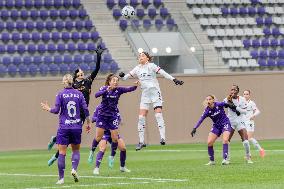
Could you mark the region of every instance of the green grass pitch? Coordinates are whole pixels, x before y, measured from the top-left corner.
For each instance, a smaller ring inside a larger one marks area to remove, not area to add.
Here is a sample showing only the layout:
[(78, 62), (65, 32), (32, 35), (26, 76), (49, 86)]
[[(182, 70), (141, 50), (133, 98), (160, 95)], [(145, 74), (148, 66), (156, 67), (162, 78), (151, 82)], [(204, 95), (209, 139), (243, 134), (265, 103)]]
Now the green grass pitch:
[(260, 158), (257, 151), (251, 146), (252, 153), (254, 164), (246, 164), (244, 158), (244, 149), (240, 142), (233, 141), (230, 147), (231, 159), (231, 164), (226, 166), (221, 166), (222, 156), (222, 146), (220, 142), (215, 144), (215, 166), (204, 166), (208, 162), (207, 147), (206, 143), (188, 144), (183, 144), (160, 146), (156, 145), (148, 146), (142, 150), (137, 152), (134, 150), (135, 146), (128, 146), (127, 153), (127, 166), (131, 171), (131, 173), (121, 173), (119, 170), (119, 151), (115, 160), (115, 165), (113, 169), (109, 169), (107, 165), (107, 157), (109, 154), (109, 148), (106, 153), (100, 169), (100, 176), (92, 176), (93, 166), (87, 163), (88, 149), (85, 148), (81, 150), (81, 160), (78, 171), (80, 178), (79, 182), (75, 184), (70, 174), (71, 156), (71, 151), (69, 148), (66, 159), (65, 181), (64, 185), (55, 185), (57, 178), (57, 163), (48, 168), (47, 161), (55, 151), (55, 148), (50, 152), (46, 150), (18, 151), (14, 152), (0, 152), (0, 188), (25, 188), (49, 189), (56, 188), (97, 188), (150, 189), (178, 189), (199, 188), (206, 189), (210, 188), (239, 189), (250, 189), (271, 188), (276, 189), (284, 188), (284, 155), (283, 140), (266, 140), (259, 143), (266, 149), (266, 156), (264, 159)]

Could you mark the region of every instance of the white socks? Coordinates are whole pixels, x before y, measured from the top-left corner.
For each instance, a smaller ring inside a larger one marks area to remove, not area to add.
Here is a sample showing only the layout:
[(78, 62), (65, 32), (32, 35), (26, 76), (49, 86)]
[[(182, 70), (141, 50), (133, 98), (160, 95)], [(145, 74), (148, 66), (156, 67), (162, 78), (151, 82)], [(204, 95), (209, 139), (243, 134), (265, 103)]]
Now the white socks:
[(155, 113), (155, 115), (156, 119), (160, 134), (161, 139), (165, 139), (165, 125), (162, 113)]
[(257, 150), (260, 150), (261, 148), (261, 147), (256, 139), (252, 138), (250, 138), (249, 141), (252, 142), (252, 143)]
[(146, 120), (144, 116), (139, 115), (138, 124), (138, 131), (139, 139), (139, 143), (144, 143), (144, 139), (145, 125)]

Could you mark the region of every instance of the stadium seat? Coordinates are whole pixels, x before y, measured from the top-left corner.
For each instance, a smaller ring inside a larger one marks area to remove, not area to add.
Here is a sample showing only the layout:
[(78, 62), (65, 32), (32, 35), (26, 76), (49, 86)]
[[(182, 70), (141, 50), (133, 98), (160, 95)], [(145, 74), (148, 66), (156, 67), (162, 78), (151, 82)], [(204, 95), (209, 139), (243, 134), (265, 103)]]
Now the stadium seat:
[(64, 64), (60, 64), (59, 66), (60, 72), (60, 74), (65, 74), (69, 73), (69, 66), (68, 65), (63, 63)]
[(46, 76), (48, 74), (49, 70), (49, 69), (48, 65), (44, 64), (40, 64), (39, 67), (39, 72), (41, 76)]
[(131, 6), (135, 8), (138, 4), (139, 6), (139, 4), (138, 0), (130, 0), (130, 4), (129, 2), (130, 6)]
[(19, 73), (21, 77), (23, 77), (27, 75), (29, 70), (28, 71), (28, 67), (26, 65), (22, 64), (21, 63), (18, 67)]
[(59, 70), (59, 66), (55, 64), (50, 64), (49, 67), (49, 73), (54, 76), (58, 74), (60, 69)]
[(128, 23), (127, 20), (122, 19), (120, 20), (119, 21), (119, 25), (122, 30), (124, 30), (128, 27)]
[(127, 4), (126, 0), (118, 0), (118, 5), (122, 8), (127, 5)]
[(115, 0), (107, 0), (106, 3), (108, 8), (111, 9), (116, 5)]
[(16, 65), (10, 64), (8, 67), (8, 73), (11, 77), (15, 77), (18, 71), (18, 69)]
[(151, 4), (150, 1), (151, 0), (142, 0), (141, 2), (141, 6), (142, 5), (146, 8)]

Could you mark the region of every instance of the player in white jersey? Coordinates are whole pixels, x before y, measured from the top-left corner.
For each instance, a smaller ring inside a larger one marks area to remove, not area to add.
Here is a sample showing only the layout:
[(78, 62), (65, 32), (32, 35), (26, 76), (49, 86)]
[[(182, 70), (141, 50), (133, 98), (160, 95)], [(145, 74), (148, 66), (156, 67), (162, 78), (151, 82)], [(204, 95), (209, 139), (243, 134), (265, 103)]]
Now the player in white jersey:
[(252, 143), (259, 152), (259, 153), (262, 158), (265, 156), (265, 152), (263, 148), (260, 145), (257, 140), (253, 137), (255, 125), (254, 120), (255, 117), (260, 114), (260, 112), (255, 103), (255, 102), (250, 99), (251, 91), (249, 90), (245, 90), (243, 93), (243, 95), (247, 103), (247, 113), (245, 116), (245, 123), (247, 131), (248, 136), (248, 140)]
[(241, 138), (243, 145), (245, 149), (247, 163), (254, 163), (251, 161), (250, 146), (248, 139), (247, 131), (245, 127), (245, 115), (247, 112), (247, 105), (246, 101), (244, 97), (238, 95), (239, 91), (239, 87), (236, 85), (232, 85), (231, 89), (230, 90), (230, 95), (226, 98), (223, 100), (227, 103), (233, 103), (236, 107), (236, 111), (234, 111), (230, 109), (228, 109), (228, 117), (231, 123), (231, 127), (233, 128), (232, 132), (230, 134), (229, 141), (230, 141), (233, 135), (235, 130), (237, 130)]
[(135, 150), (140, 150), (147, 145), (145, 145), (144, 137), (146, 117), (151, 104), (154, 109), (156, 119), (160, 134), (161, 139), (160, 141), (161, 145), (165, 145), (165, 127), (164, 120), (162, 114), (162, 104), (163, 102), (159, 85), (156, 74), (158, 73), (162, 75), (167, 79), (172, 80), (177, 85), (182, 85), (183, 81), (178, 80), (173, 77), (167, 73), (162, 69), (154, 63), (150, 63), (153, 57), (146, 52), (141, 52), (138, 57), (139, 65), (138, 65), (126, 75), (122, 72), (118, 75), (124, 80), (129, 79), (127, 78), (136, 76), (138, 78), (141, 85), (142, 94), (141, 95), (140, 109), (138, 123), (139, 142)]

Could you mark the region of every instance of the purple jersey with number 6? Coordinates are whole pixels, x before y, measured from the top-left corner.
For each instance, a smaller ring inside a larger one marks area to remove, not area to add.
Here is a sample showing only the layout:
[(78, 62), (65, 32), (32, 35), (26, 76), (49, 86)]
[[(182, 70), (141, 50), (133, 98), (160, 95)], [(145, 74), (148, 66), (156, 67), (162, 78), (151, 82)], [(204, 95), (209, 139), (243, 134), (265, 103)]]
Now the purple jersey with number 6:
[(86, 117), (88, 117), (89, 113), (85, 99), (82, 93), (79, 91), (72, 88), (65, 88), (58, 93), (56, 97), (55, 107), (53, 107), (50, 111), (51, 113), (58, 114), (60, 111), (59, 118), (59, 129), (82, 129), (83, 121), (80, 116), (80, 110), (84, 110), (83, 111)]

